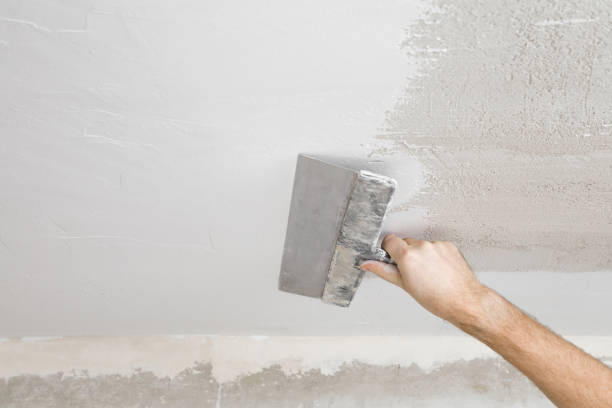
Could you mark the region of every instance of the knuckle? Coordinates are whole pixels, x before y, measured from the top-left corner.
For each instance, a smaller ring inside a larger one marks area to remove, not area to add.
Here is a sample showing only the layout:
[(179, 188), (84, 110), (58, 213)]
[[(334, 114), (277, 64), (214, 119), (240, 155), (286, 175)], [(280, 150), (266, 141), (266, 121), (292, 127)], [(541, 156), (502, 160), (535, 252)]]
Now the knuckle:
[(427, 249), (431, 248), (434, 244), (432, 242), (428, 241), (419, 241), (417, 245), (416, 244), (417, 248), (423, 249)]
[(452, 242), (446, 241), (445, 244), (446, 248), (450, 250), (456, 251), (458, 250), (457, 248)]
[(401, 259), (402, 262), (407, 265), (413, 265), (420, 257), (421, 256), (418, 250), (413, 247), (408, 247), (405, 251)]
[(443, 248), (448, 248), (453, 247), (453, 244), (451, 242), (447, 241), (437, 241), (433, 243), (437, 245), (436, 246)]
[(385, 236), (382, 242), (383, 245), (387, 245), (394, 241), (396, 237), (394, 235), (390, 234), (390, 235)]
[(398, 248), (397, 247), (396, 252), (398, 257), (402, 259), (405, 259), (409, 257), (410, 255), (410, 251), (409, 247), (405, 246), (402, 246)]

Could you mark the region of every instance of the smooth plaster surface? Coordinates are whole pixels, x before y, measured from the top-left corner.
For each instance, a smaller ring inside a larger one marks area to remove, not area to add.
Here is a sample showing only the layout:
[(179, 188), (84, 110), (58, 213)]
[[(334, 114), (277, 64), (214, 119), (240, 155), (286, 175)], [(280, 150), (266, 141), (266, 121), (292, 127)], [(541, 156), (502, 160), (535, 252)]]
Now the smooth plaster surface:
[(482, 280), (562, 334), (611, 335), (612, 284), (609, 268), (610, 219), (610, 75), (609, 10), (608, 2), (467, 2), (353, 1), (269, 2), (264, 5), (245, 1), (2, 1), (0, 7), (0, 335), (171, 334), (200, 333), (251, 334), (453, 334), (455, 329), (424, 312), (402, 292), (376, 279), (365, 279), (350, 309), (343, 310), (276, 290), (296, 154), (306, 152), (365, 161), (368, 168), (394, 177), (400, 182), (394, 208), (384, 229), (402, 234), (457, 239)]

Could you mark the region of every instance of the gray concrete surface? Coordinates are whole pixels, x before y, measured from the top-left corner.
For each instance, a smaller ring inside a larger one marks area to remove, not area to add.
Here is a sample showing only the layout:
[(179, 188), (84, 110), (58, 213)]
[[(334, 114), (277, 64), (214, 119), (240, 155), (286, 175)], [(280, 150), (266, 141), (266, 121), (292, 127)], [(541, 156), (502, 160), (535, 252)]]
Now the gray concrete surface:
[(44, 376), (26, 375), (0, 380), (0, 405), (9, 408), (84, 406), (93, 408), (104, 407), (179, 407), (183, 408), (274, 407), (428, 407), (553, 407), (537, 388), (505, 362), (495, 359), (450, 363), (428, 373), (416, 366), (405, 368), (394, 366), (381, 367), (355, 363), (344, 366), (332, 377), (314, 370), (298, 375), (287, 375), (276, 367), (265, 368), (261, 373), (247, 375), (227, 384), (219, 384), (211, 377), (211, 364), (201, 364), (189, 367), (174, 377), (158, 377), (150, 372), (140, 371), (128, 376), (118, 375), (91, 376), (86, 373), (60, 373)]
[[(402, 337), (367, 336), (316, 337), (248, 336), (162, 336), (128, 337), (109, 337), (10, 339), (0, 341), (0, 407), (52, 407), (56, 406), (119, 407), (355, 407), (548, 407), (552, 406), (529, 381), (482, 344), (466, 336)], [(569, 340), (612, 365), (612, 337), (576, 337)]]

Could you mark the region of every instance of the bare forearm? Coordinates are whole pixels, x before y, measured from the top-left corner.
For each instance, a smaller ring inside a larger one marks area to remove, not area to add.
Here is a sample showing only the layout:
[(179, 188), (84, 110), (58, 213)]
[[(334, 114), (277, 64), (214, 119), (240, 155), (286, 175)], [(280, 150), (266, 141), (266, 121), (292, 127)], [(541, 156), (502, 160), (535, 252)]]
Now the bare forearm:
[(397, 263), (397, 267), (379, 262), (369, 261), (363, 263), (362, 268), (370, 271), (407, 291), (425, 308), (436, 315), (449, 321), (486, 344), (525, 374), (560, 408), (612, 408), (612, 370), (600, 362), (539, 324), (492, 290), (480, 284), (462, 255), (454, 245), (448, 242), (431, 242), (409, 238), (401, 239), (393, 235), (388, 235), (383, 242), (383, 247)]
[(538, 323), (493, 291), (484, 287), (480, 299), (469, 307), (463, 317), (453, 323), (466, 332), (482, 341), (516, 367), (528, 377), (559, 407), (612, 407), (612, 370), (602, 363)]

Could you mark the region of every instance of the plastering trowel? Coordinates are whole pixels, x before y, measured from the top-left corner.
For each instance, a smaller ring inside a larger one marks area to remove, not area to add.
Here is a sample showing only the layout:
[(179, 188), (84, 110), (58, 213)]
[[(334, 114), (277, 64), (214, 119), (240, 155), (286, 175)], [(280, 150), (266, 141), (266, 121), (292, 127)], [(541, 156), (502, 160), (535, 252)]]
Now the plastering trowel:
[(394, 179), (367, 171), (351, 169), (329, 163), (311, 156), (299, 155), (297, 164), (279, 281), (279, 290), (302, 295), (319, 298), (325, 302), (341, 306), (349, 305), (365, 273), (358, 267), (363, 260), (376, 260), (393, 263), (388, 254), (378, 246), (383, 220), (396, 187)]

